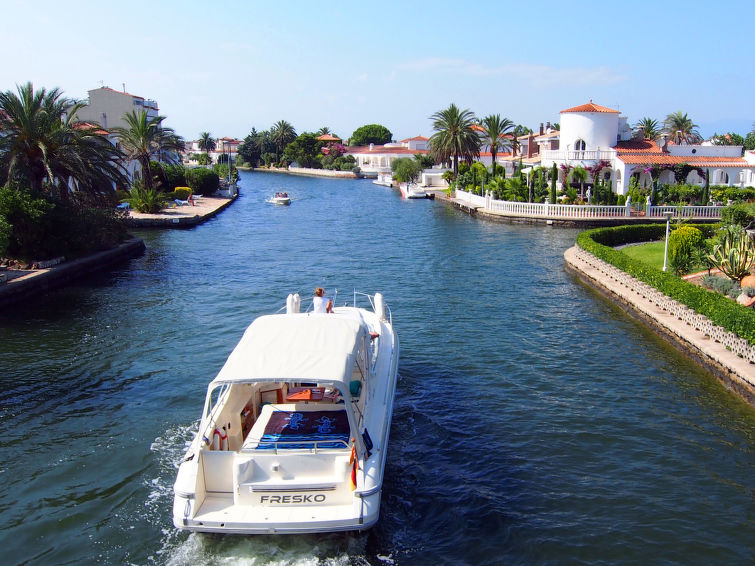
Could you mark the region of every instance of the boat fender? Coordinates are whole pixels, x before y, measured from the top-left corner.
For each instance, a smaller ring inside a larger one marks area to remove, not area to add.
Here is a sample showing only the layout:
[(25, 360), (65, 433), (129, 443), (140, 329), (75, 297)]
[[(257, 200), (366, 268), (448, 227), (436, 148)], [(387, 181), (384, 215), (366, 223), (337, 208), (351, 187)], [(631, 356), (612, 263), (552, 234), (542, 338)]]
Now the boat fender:
[(286, 302), (286, 313), (288, 314), (292, 314), (295, 312), (294, 307), (294, 298), (293, 294), (289, 294), (287, 297)]
[(365, 429), (362, 435), (366, 450), (365, 458), (369, 458), (371, 454), (371, 451), (374, 445), (367, 429)]
[(211, 449), (216, 451), (221, 450), (227, 450), (227, 435), (226, 430), (224, 425), (221, 429), (215, 428), (213, 435), (213, 440)]
[(381, 293), (376, 293), (374, 297), (374, 310), (376, 314), (380, 320), (385, 320), (386, 316), (385, 315), (385, 306), (383, 296)]
[(294, 311), (295, 313), (299, 313), (300, 312), (301, 302), (301, 298), (299, 294), (295, 293), (293, 296), (294, 307)]

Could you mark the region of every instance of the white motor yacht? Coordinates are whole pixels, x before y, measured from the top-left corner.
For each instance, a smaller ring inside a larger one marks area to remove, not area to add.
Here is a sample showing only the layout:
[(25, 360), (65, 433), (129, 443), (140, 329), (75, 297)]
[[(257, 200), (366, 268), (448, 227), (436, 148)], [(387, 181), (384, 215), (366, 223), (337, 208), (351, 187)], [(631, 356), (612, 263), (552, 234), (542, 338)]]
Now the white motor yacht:
[[(195, 531), (254, 534), (271, 533), (307, 533), (369, 529), (378, 519), (399, 359), (399, 344), (393, 328), (391, 313), (380, 294), (371, 296), (355, 292), (352, 305), (336, 306), (333, 313), (302, 312), (299, 295), (289, 295), (285, 313), (258, 317), (249, 327), (209, 387), (198, 431), (180, 465), (174, 487), (173, 521), (177, 528)], [(367, 308), (356, 306), (359, 299)]]
[(401, 193), (404, 198), (411, 199), (422, 199), (427, 198), (427, 194), (425, 190), (421, 188), (418, 184), (414, 183), (400, 183), (399, 186)]

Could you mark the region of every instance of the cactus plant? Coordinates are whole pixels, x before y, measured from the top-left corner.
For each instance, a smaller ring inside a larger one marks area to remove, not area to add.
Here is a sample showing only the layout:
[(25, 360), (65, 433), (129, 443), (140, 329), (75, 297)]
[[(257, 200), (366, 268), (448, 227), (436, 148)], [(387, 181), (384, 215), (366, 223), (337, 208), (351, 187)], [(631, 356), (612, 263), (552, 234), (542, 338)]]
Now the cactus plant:
[(722, 229), (718, 242), (715, 246), (710, 258), (719, 270), (732, 280), (739, 282), (749, 274), (755, 260), (755, 246), (744, 230), (738, 226), (727, 226)]

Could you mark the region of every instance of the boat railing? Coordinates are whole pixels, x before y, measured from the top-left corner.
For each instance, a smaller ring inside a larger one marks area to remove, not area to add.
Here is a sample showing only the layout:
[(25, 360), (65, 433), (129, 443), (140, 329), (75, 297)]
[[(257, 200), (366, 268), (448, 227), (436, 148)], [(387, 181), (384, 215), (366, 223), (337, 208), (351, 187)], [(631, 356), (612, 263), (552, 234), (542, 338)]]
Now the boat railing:
[[(361, 306), (358, 304), (359, 298), (366, 299), (370, 306), (373, 311), (375, 310), (374, 295), (372, 295), (354, 290), (353, 295), (353, 303), (351, 306), (357, 307)], [(386, 309), (386, 317), (392, 326), (392, 314), (390, 308), (387, 304), (384, 304), (384, 308)], [(345, 306), (349, 306), (347, 302)]]
[(287, 452), (293, 450), (306, 451), (316, 454), (323, 452), (336, 450), (340, 451), (351, 448), (348, 441), (336, 439), (331, 440), (309, 441), (302, 440), (280, 441), (282, 440), (272, 441), (261, 441), (255, 446), (248, 449), (242, 449), (243, 452), (261, 450), (265, 451), (269, 450), (273, 450), (275, 454), (279, 454), (279, 450), (284, 450)]

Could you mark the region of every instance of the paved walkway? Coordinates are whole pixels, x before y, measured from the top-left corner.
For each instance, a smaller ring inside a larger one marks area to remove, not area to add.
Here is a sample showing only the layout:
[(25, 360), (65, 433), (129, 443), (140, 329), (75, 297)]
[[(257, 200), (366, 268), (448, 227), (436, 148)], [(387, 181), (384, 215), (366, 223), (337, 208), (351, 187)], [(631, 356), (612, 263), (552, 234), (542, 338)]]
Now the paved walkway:
[(755, 348), (746, 341), (714, 324), (708, 319), (631, 276), (578, 247), (574, 246), (565, 252), (566, 267), (574, 272), (582, 279), (605, 295), (631, 310), (631, 314), (649, 324), (708, 369), (726, 385), (750, 404), (755, 406)]
[(231, 204), (237, 198), (213, 197), (201, 197), (195, 205), (184, 205), (167, 208), (158, 213), (153, 214), (141, 213), (134, 211), (129, 211), (129, 222), (131, 226), (142, 227), (163, 227), (167, 228), (176, 227), (187, 227), (199, 224), (213, 217), (219, 212)]

